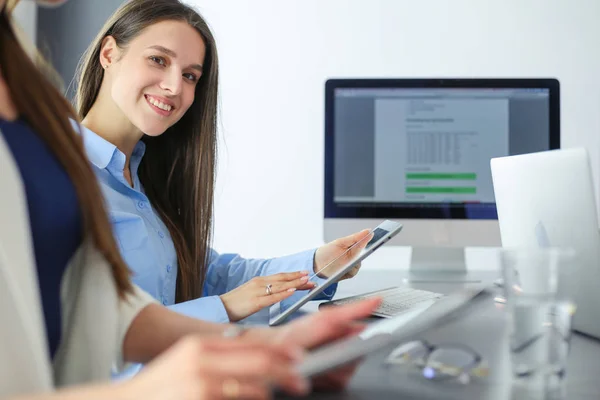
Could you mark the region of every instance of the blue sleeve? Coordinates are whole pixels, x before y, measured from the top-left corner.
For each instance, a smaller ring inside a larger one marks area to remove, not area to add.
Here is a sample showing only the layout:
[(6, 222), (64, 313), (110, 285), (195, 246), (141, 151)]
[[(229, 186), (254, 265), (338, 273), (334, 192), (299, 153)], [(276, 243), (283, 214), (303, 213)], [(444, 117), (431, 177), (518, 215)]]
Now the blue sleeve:
[[(308, 271), (312, 276), (315, 248), (292, 255), (270, 259), (245, 259), (236, 254), (219, 254), (211, 249), (210, 261), (204, 291), (204, 296), (211, 296), (223, 294), (241, 285), (256, 276), (265, 276), (287, 272)], [(337, 283), (329, 287), (314, 300), (327, 300), (332, 298), (335, 294), (337, 287)], [(305, 295), (308, 291), (299, 291), (283, 302), (292, 304)], [(324, 279), (315, 276), (311, 280), (320, 285), (324, 283)]]
[[(271, 259), (245, 259), (236, 254), (219, 254), (211, 249), (206, 281), (203, 291), (203, 297), (185, 302), (172, 305), (167, 308), (184, 315), (216, 323), (225, 323), (230, 322), (224, 306), (219, 296), (241, 285), (256, 276), (266, 276), (284, 272), (293, 272), (306, 270), (313, 274), (313, 262), (315, 249), (292, 255)], [(330, 286), (314, 300), (330, 300), (335, 294), (337, 287), (337, 283)], [(286, 308), (293, 304), (307, 293), (307, 291), (299, 291), (283, 302), (282, 308)], [(311, 279), (319, 285), (326, 281), (316, 276)]]

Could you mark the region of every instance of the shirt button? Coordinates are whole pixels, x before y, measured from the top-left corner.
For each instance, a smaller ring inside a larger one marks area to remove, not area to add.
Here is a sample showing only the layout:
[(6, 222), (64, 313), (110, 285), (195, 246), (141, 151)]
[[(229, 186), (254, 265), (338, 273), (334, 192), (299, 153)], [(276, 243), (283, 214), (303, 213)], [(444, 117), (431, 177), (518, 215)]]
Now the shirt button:
[(161, 239), (165, 237), (164, 233), (161, 231), (159, 231), (158, 234)]
[(172, 267), (171, 265), (167, 265), (166, 269), (168, 273), (170, 273), (172, 268)]
[(146, 207), (146, 203), (143, 201), (138, 201), (138, 208), (140, 209), (144, 209)]

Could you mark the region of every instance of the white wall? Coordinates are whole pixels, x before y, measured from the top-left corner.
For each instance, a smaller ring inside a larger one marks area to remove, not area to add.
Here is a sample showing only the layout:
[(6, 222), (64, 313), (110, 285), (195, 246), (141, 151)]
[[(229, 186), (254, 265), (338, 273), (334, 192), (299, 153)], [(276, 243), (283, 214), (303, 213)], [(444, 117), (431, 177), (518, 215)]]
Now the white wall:
[(14, 11), (13, 17), (15, 18), (19, 25), (24, 31), (29, 39), (35, 43), (36, 38), (37, 26), (37, 6), (35, 2), (31, 1), (20, 1)]
[(322, 244), (323, 156), (323, 105), (324, 81), (329, 77), (426, 77), (430, 76), (557, 77), (562, 83), (562, 142), (565, 147), (586, 146), (591, 153), (596, 177), (600, 160), (600, 1), (596, 0), (326, 0), (187, 0), (199, 8), (215, 31), (221, 59), (222, 131), (227, 146), (222, 146), (216, 201), (215, 246), (219, 251), (236, 251), (246, 256), (269, 257), (293, 252)]

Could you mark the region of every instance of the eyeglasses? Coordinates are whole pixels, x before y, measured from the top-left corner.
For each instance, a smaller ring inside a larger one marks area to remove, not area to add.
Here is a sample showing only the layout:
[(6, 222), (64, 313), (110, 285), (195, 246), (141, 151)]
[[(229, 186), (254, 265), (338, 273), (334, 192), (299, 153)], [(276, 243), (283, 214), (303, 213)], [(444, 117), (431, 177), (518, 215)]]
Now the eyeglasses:
[(409, 342), (399, 346), (391, 352), (385, 362), (387, 366), (409, 364), (420, 368), (424, 377), (430, 380), (440, 381), (454, 379), (465, 384), (470, 382), (470, 376), (481, 377), (489, 376), (489, 369), (478, 353), (468, 347), (455, 344), (450, 344), (434, 346), (423, 340)]

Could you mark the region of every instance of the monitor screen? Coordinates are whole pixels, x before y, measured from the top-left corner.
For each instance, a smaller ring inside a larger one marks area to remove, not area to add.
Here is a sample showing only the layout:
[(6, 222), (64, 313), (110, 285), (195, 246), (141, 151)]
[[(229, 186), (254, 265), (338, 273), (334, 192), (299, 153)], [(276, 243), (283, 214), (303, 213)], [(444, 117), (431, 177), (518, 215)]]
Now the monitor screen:
[(497, 219), (490, 167), (490, 158), (559, 148), (558, 82), (554, 80), (496, 80), (476, 79), (446, 80), (433, 79), (429, 80), (329, 80), (326, 86), (325, 218), (412, 218)]

